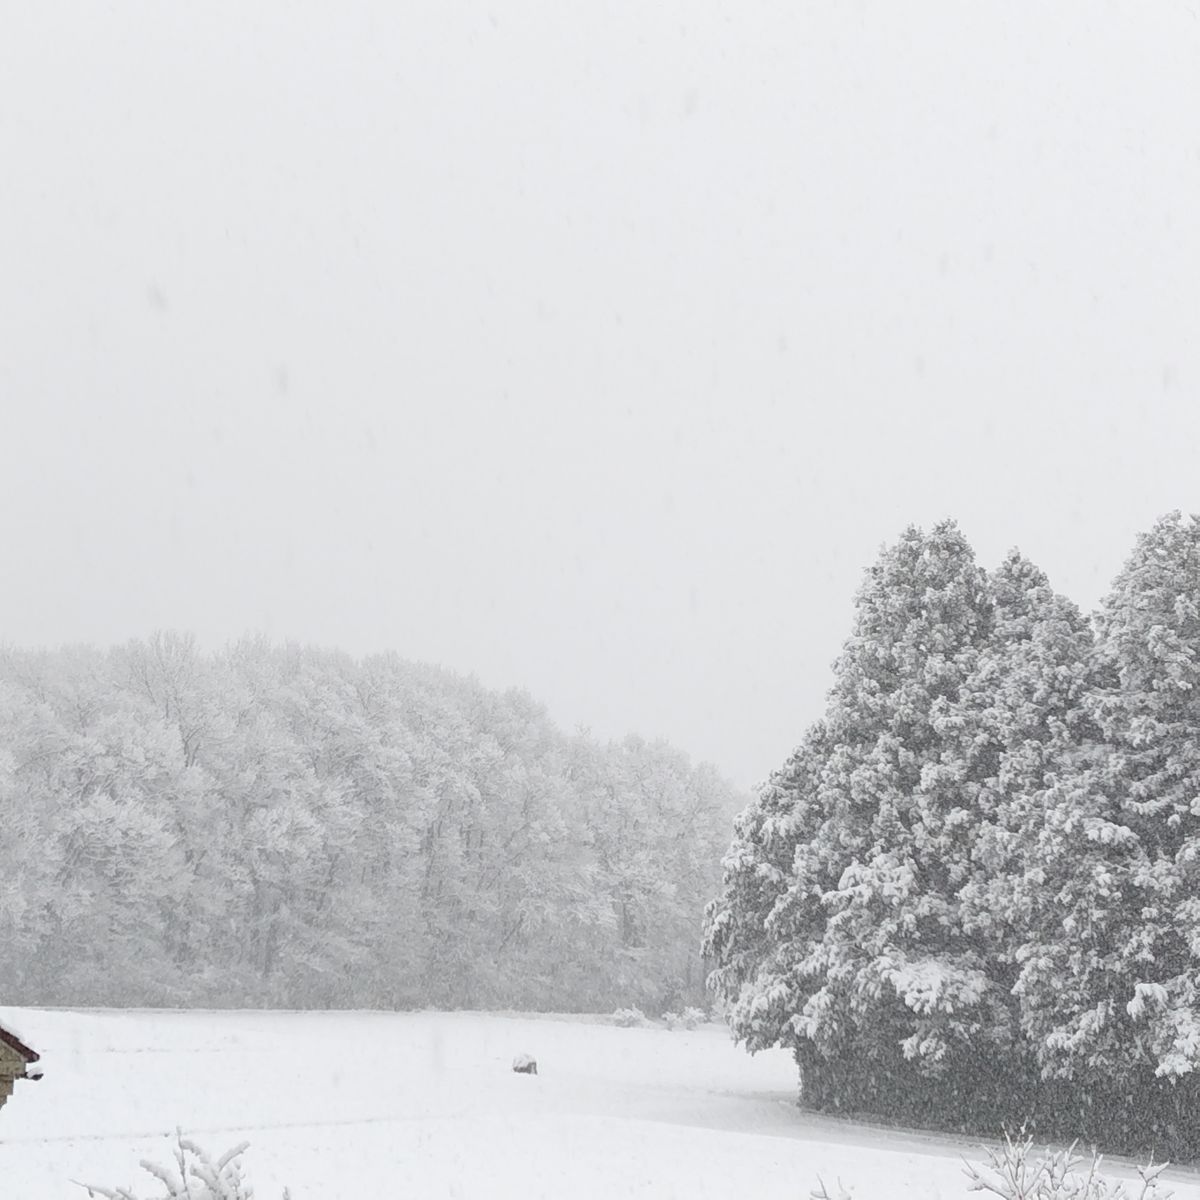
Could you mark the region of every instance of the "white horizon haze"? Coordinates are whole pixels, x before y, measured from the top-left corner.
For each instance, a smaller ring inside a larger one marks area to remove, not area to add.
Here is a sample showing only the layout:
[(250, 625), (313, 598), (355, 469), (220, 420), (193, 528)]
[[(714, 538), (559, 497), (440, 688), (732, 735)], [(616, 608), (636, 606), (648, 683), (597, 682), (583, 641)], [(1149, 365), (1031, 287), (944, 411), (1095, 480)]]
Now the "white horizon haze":
[(905, 526), (955, 518), (988, 568), (1018, 545), (1067, 597), (1093, 609), (1142, 531), (1167, 510), (1200, 510), (1200, 22), (1195, 4), (1064, 1), (1056, 6), (850, 3), (378, 4), (366, 1), (75, 5), (52, 0), (13, 6), (0, 49), (0, 644), (117, 643), (164, 627), (192, 631), (209, 648), (254, 631), (363, 653), (390, 650), (531, 692), (563, 727), (664, 738), (748, 788), (778, 767), (820, 711), (863, 570)]

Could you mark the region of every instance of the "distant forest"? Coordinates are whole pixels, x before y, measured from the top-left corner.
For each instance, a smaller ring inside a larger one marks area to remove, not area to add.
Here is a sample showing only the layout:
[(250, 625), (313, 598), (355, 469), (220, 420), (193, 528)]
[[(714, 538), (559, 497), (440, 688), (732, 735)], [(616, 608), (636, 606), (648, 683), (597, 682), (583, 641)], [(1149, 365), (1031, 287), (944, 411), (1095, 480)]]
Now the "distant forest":
[(1044, 573), (1017, 552), (986, 572), (954, 523), (909, 530), (872, 565), (857, 597), (852, 632), (835, 666), (826, 712), (739, 820), (720, 895), (708, 912), (707, 946), (735, 1033), (752, 1049), (782, 1044), (798, 1058), (804, 1101), (815, 1107), (997, 1134), (1032, 1119), (1040, 1133), (1192, 1158), (1200, 1154), (1200, 521), (1171, 514), (1143, 535), (1093, 618), (1053, 591)]
[(704, 1001), (703, 966), (697, 951), (703, 905), (719, 886), (721, 856), (744, 798), (710, 768), (694, 766), (672, 747), (635, 738), (609, 744), (559, 731), (528, 694), (489, 691), (470, 678), (389, 656), (364, 658), (249, 638), (220, 653), (201, 653), (190, 636), (162, 633), (118, 648), (0, 653), (0, 993), (5, 1003), (55, 1005), (476, 1007), (579, 1011), (638, 1005), (653, 1013)]

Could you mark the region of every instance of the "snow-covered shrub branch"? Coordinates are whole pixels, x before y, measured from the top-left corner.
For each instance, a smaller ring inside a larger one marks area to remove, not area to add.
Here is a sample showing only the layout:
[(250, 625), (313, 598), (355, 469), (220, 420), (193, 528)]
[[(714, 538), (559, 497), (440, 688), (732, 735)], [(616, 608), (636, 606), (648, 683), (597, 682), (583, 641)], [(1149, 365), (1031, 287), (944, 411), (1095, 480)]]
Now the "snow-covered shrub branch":
[(1131, 1193), (1124, 1182), (1107, 1180), (1100, 1173), (1101, 1158), (1096, 1154), (1086, 1162), (1075, 1153), (1075, 1146), (1056, 1151), (1049, 1150), (1037, 1157), (1031, 1157), (1033, 1139), (1026, 1134), (1013, 1138), (1006, 1134), (1004, 1144), (1000, 1149), (988, 1148), (986, 1165), (967, 1163), (964, 1170), (970, 1185), (968, 1191), (984, 1193), (1005, 1200), (1169, 1200), (1173, 1193), (1159, 1191), (1159, 1177), (1168, 1164), (1156, 1165), (1152, 1163), (1137, 1168), (1138, 1179), (1137, 1190)]
[[(144, 1159), (140, 1163), (141, 1168), (154, 1179), (159, 1190), (154, 1196), (146, 1196), (144, 1200), (253, 1200), (254, 1192), (243, 1176), (240, 1159), (250, 1143), (244, 1142), (233, 1147), (217, 1158), (213, 1158), (198, 1143), (179, 1132), (173, 1162), (169, 1167)], [(143, 1200), (141, 1196), (130, 1188), (80, 1184), (94, 1200)], [(285, 1188), (282, 1200), (289, 1200), (289, 1191)]]

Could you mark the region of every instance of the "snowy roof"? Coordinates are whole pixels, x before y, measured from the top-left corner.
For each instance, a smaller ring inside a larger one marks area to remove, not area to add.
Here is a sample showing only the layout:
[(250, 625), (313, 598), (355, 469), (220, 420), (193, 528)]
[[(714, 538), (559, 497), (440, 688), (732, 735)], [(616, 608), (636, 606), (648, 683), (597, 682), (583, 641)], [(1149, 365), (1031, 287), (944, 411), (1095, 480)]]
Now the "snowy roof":
[(27, 1063), (39, 1062), (40, 1056), (20, 1039), (10, 1028), (0, 1025), (0, 1043), (5, 1044), (25, 1059)]

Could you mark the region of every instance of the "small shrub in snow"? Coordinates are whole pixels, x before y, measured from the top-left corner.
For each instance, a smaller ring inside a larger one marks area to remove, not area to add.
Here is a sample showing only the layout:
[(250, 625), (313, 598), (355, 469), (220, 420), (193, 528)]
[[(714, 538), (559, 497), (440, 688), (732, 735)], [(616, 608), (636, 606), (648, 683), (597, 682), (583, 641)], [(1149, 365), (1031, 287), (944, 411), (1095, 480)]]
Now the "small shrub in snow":
[(1083, 1160), (1075, 1154), (1075, 1146), (1053, 1153), (1047, 1150), (1045, 1154), (1030, 1161), (1033, 1138), (1023, 1135), (1015, 1141), (1006, 1133), (1002, 1149), (988, 1149), (988, 1163), (982, 1168), (968, 1163), (965, 1167), (971, 1191), (987, 1193), (1005, 1200), (1169, 1200), (1171, 1193), (1159, 1193), (1157, 1179), (1167, 1164), (1138, 1167), (1140, 1186), (1135, 1194), (1127, 1191), (1125, 1184), (1110, 1182), (1099, 1175), (1100, 1157), (1094, 1155), (1085, 1174), (1080, 1172)]
[[(243, 1180), (239, 1159), (249, 1145), (244, 1142), (234, 1147), (215, 1161), (200, 1146), (178, 1133), (174, 1166), (167, 1167), (145, 1160), (140, 1161), (141, 1168), (155, 1178), (163, 1190), (145, 1200), (253, 1200), (253, 1188)], [(111, 1188), (82, 1184), (92, 1200), (139, 1200), (138, 1194), (128, 1188)], [(289, 1194), (286, 1188), (282, 1200), (289, 1200)]]
[(636, 1007), (617, 1009), (612, 1016), (616, 1025), (623, 1027), (635, 1027), (647, 1025), (646, 1016)]
[(687, 1007), (681, 1013), (671, 1012), (664, 1012), (662, 1018), (668, 1029), (673, 1030), (677, 1029), (694, 1030), (706, 1020), (706, 1014), (700, 1009), (693, 1007)]
[(818, 1187), (810, 1193), (810, 1200), (852, 1200), (852, 1196), (839, 1179), (836, 1193), (830, 1193), (824, 1181), (818, 1177)]

